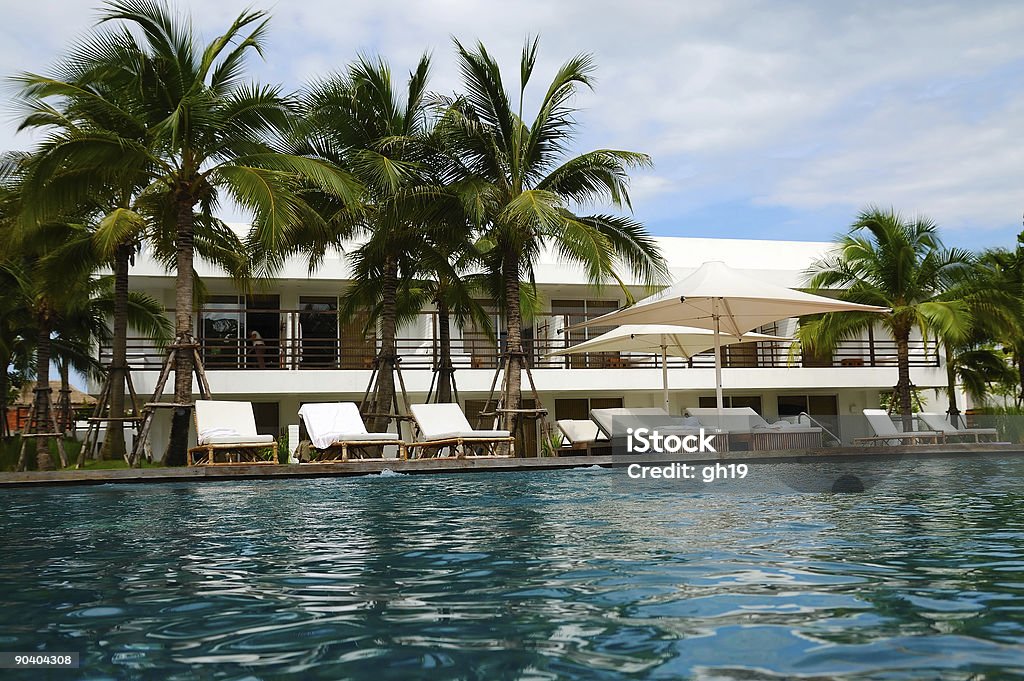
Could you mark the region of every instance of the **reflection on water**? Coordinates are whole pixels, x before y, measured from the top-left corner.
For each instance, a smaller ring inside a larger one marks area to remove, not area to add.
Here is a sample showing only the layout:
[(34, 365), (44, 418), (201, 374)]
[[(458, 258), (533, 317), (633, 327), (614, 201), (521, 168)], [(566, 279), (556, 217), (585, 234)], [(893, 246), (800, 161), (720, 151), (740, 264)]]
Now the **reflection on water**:
[(744, 493), (686, 492), (622, 484), (622, 471), (578, 471), (145, 486), (114, 486), (3, 492), (0, 498), (0, 540), (3, 550), (0, 602), (0, 650), (80, 651), (83, 669), (52, 678), (280, 678), (288, 673), (304, 679), (538, 679), (969, 678), (989, 679), (1024, 670), (1024, 459), (900, 461), (883, 482), (862, 494), (768, 493), (749, 486)]

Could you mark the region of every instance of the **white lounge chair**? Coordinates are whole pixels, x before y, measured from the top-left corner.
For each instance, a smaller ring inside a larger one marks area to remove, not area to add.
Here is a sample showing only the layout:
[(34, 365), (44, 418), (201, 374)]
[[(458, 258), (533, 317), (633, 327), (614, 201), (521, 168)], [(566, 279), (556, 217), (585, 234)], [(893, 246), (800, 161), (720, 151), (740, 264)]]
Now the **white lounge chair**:
[[(352, 402), (339, 402), (337, 403), (312, 403), (303, 405), (298, 411), (298, 415), (305, 425), (313, 450), (309, 458), (318, 462), (335, 461), (347, 461), (351, 450), (363, 453), (369, 448), (382, 448), (387, 445), (398, 445), (401, 458), (405, 457), (405, 443), (401, 441), (400, 436), (394, 433), (369, 433), (366, 429), (357, 406)], [(340, 452), (340, 459), (336, 454), (332, 456), (332, 452)]]
[(995, 442), (998, 438), (998, 430), (994, 428), (957, 428), (947, 421), (945, 414), (935, 413), (918, 413), (917, 415), (921, 422), (930, 429), (944, 433), (947, 441), (952, 438), (971, 439), (975, 442), (981, 442), (983, 438), (988, 441)]
[(575, 450), (584, 450), (589, 454), (593, 454), (595, 448), (610, 449), (610, 444), (596, 423), (589, 419), (577, 420), (569, 419), (557, 420), (556, 424), (563, 437), (563, 444), (568, 441), (568, 448)]
[[(670, 415), (664, 408), (656, 407), (652, 408), (619, 408), (591, 409), (590, 417), (608, 439), (625, 439), (627, 429), (640, 427), (655, 428), (664, 435), (683, 435), (698, 434), (703, 425), (695, 418)], [(729, 447), (728, 433), (721, 429), (713, 428), (705, 428), (705, 433), (715, 433), (713, 444), (717, 451), (727, 451)]]
[[(276, 464), (278, 460), (277, 442), (272, 435), (257, 434), (253, 409), (251, 402), (208, 400), (197, 400), (193, 410), (197, 433), (197, 446), (189, 449), (187, 459), (188, 465), (223, 465), (244, 463), (265, 464)], [(216, 461), (216, 454), (224, 454), (225, 461)], [(267, 452), (272, 453), (270, 458), (266, 457)]]
[(902, 432), (898, 430), (887, 412), (881, 409), (864, 409), (863, 413), (875, 436), (854, 438), (853, 445), (897, 446), (903, 444), (913, 445), (926, 444), (939, 444), (945, 441), (943, 432), (937, 431), (924, 431)]
[(765, 451), (789, 449), (816, 448), (822, 447), (822, 428), (781, 420), (770, 424), (749, 406), (740, 408), (692, 408), (685, 410), (688, 415), (698, 418), (701, 424), (706, 427), (716, 427), (729, 432), (737, 441), (747, 439), (752, 450)]
[(508, 444), (509, 452), (508, 456), (513, 456), (514, 440), (509, 430), (485, 430), (472, 428), (458, 404), (451, 403), (410, 405), (411, 411), (421, 438), (417, 441), (406, 445), (410, 456), (415, 458), (415, 450), (421, 450), (421, 459), (424, 452), (432, 452), (438, 456), (446, 449), (450, 450), (456, 458), (465, 458), (467, 447), (475, 452), (479, 449), (489, 453), (482, 456), (493, 456), (495, 446), (504, 443)]

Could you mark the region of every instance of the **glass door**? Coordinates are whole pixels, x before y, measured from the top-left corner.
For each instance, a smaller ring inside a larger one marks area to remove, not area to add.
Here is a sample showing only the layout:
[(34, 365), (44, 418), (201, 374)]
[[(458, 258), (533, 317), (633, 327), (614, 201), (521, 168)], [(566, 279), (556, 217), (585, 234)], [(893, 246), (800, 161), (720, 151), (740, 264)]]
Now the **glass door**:
[(207, 369), (236, 369), (244, 366), (245, 349), (244, 338), (244, 315), (238, 296), (213, 296), (205, 303), (201, 313), (200, 333), (203, 350), (203, 360)]
[(299, 365), (304, 368), (337, 368), (339, 347), (338, 310), (337, 297), (324, 297), (302, 296), (299, 300), (300, 307), (299, 322), (300, 345), (299, 350)]

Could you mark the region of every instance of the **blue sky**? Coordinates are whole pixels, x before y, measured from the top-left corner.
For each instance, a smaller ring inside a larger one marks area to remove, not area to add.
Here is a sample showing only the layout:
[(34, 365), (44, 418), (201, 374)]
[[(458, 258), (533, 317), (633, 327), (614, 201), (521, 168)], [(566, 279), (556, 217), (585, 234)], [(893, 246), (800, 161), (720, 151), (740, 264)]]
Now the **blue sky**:
[[(598, 64), (596, 88), (579, 96), (580, 148), (615, 147), (651, 153), (656, 167), (634, 175), (634, 213), (658, 235), (824, 240), (844, 230), (858, 210), (870, 202), (938, 221), (947, 243), (973, 248), (1012, 244), (1024, 212), (1024, 91), (1019, 87), (1024, 59), (1024, 5), (1017, 2), (858, 2), (836, 3), (776, 2), (474, 2), (455, 0), (425, 2), (304, 0), (271, 2), (223, 0), (219, 3), (179, 2), (177, 6), (190, 12), (206, 38), (211, 38), (247, 5), (268, 9), (273, 16), (266, 61), (251, 64), (256, 78), (296, 89), (313, 76), (341, 68), (358, 53), (383, 54), (398, 72), (409, 70), (422, 50), (433, 52), (433, 89), (449, 92), (459, 87), (450, 36), (469, 42), (480, 39), (500, 58), (511, 84), (524, 36), (541, 35), (541, 56), (536, 74), (545, 77), (576, 52), (592, 51)], [(95, 20), (97, 2), (72, 0), (0, 1), (0, 75), (26, 70), (42, 71)], [(0, 148), (25, 148), (32, 140), (14, 133), (14, 116), (8, 106), (0, 122)]]

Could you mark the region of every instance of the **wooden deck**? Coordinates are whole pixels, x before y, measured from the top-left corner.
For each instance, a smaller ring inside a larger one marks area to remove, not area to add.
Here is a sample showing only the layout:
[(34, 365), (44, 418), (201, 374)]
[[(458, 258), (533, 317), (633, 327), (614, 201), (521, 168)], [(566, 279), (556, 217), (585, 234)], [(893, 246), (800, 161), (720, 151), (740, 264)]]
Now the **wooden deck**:
[(376, 474), (386, 470), (407, 474), (421, 474), (551, 470), (596, 466), (607, 467), (635, 463), (682, 461), (692, 463), (720, 461), (753, 463), (837, 461), (1001, 455), (1024, 455), (1024, 448), (1020, 445), (987, 443), (964, 443), (937, 446), (863, 447), (829, 448), (806, 450), (754, 451), (681, 456), (569, 456), (553, 458), (512, 458), (384, 460), (353, 460), (345, 462), (268, 465), (228, 465), (166, 468), (0, 473), (0, 488), (70, 485), (187, 482), (206, 482), (248, 479), (291, 479), (354, 476)]

